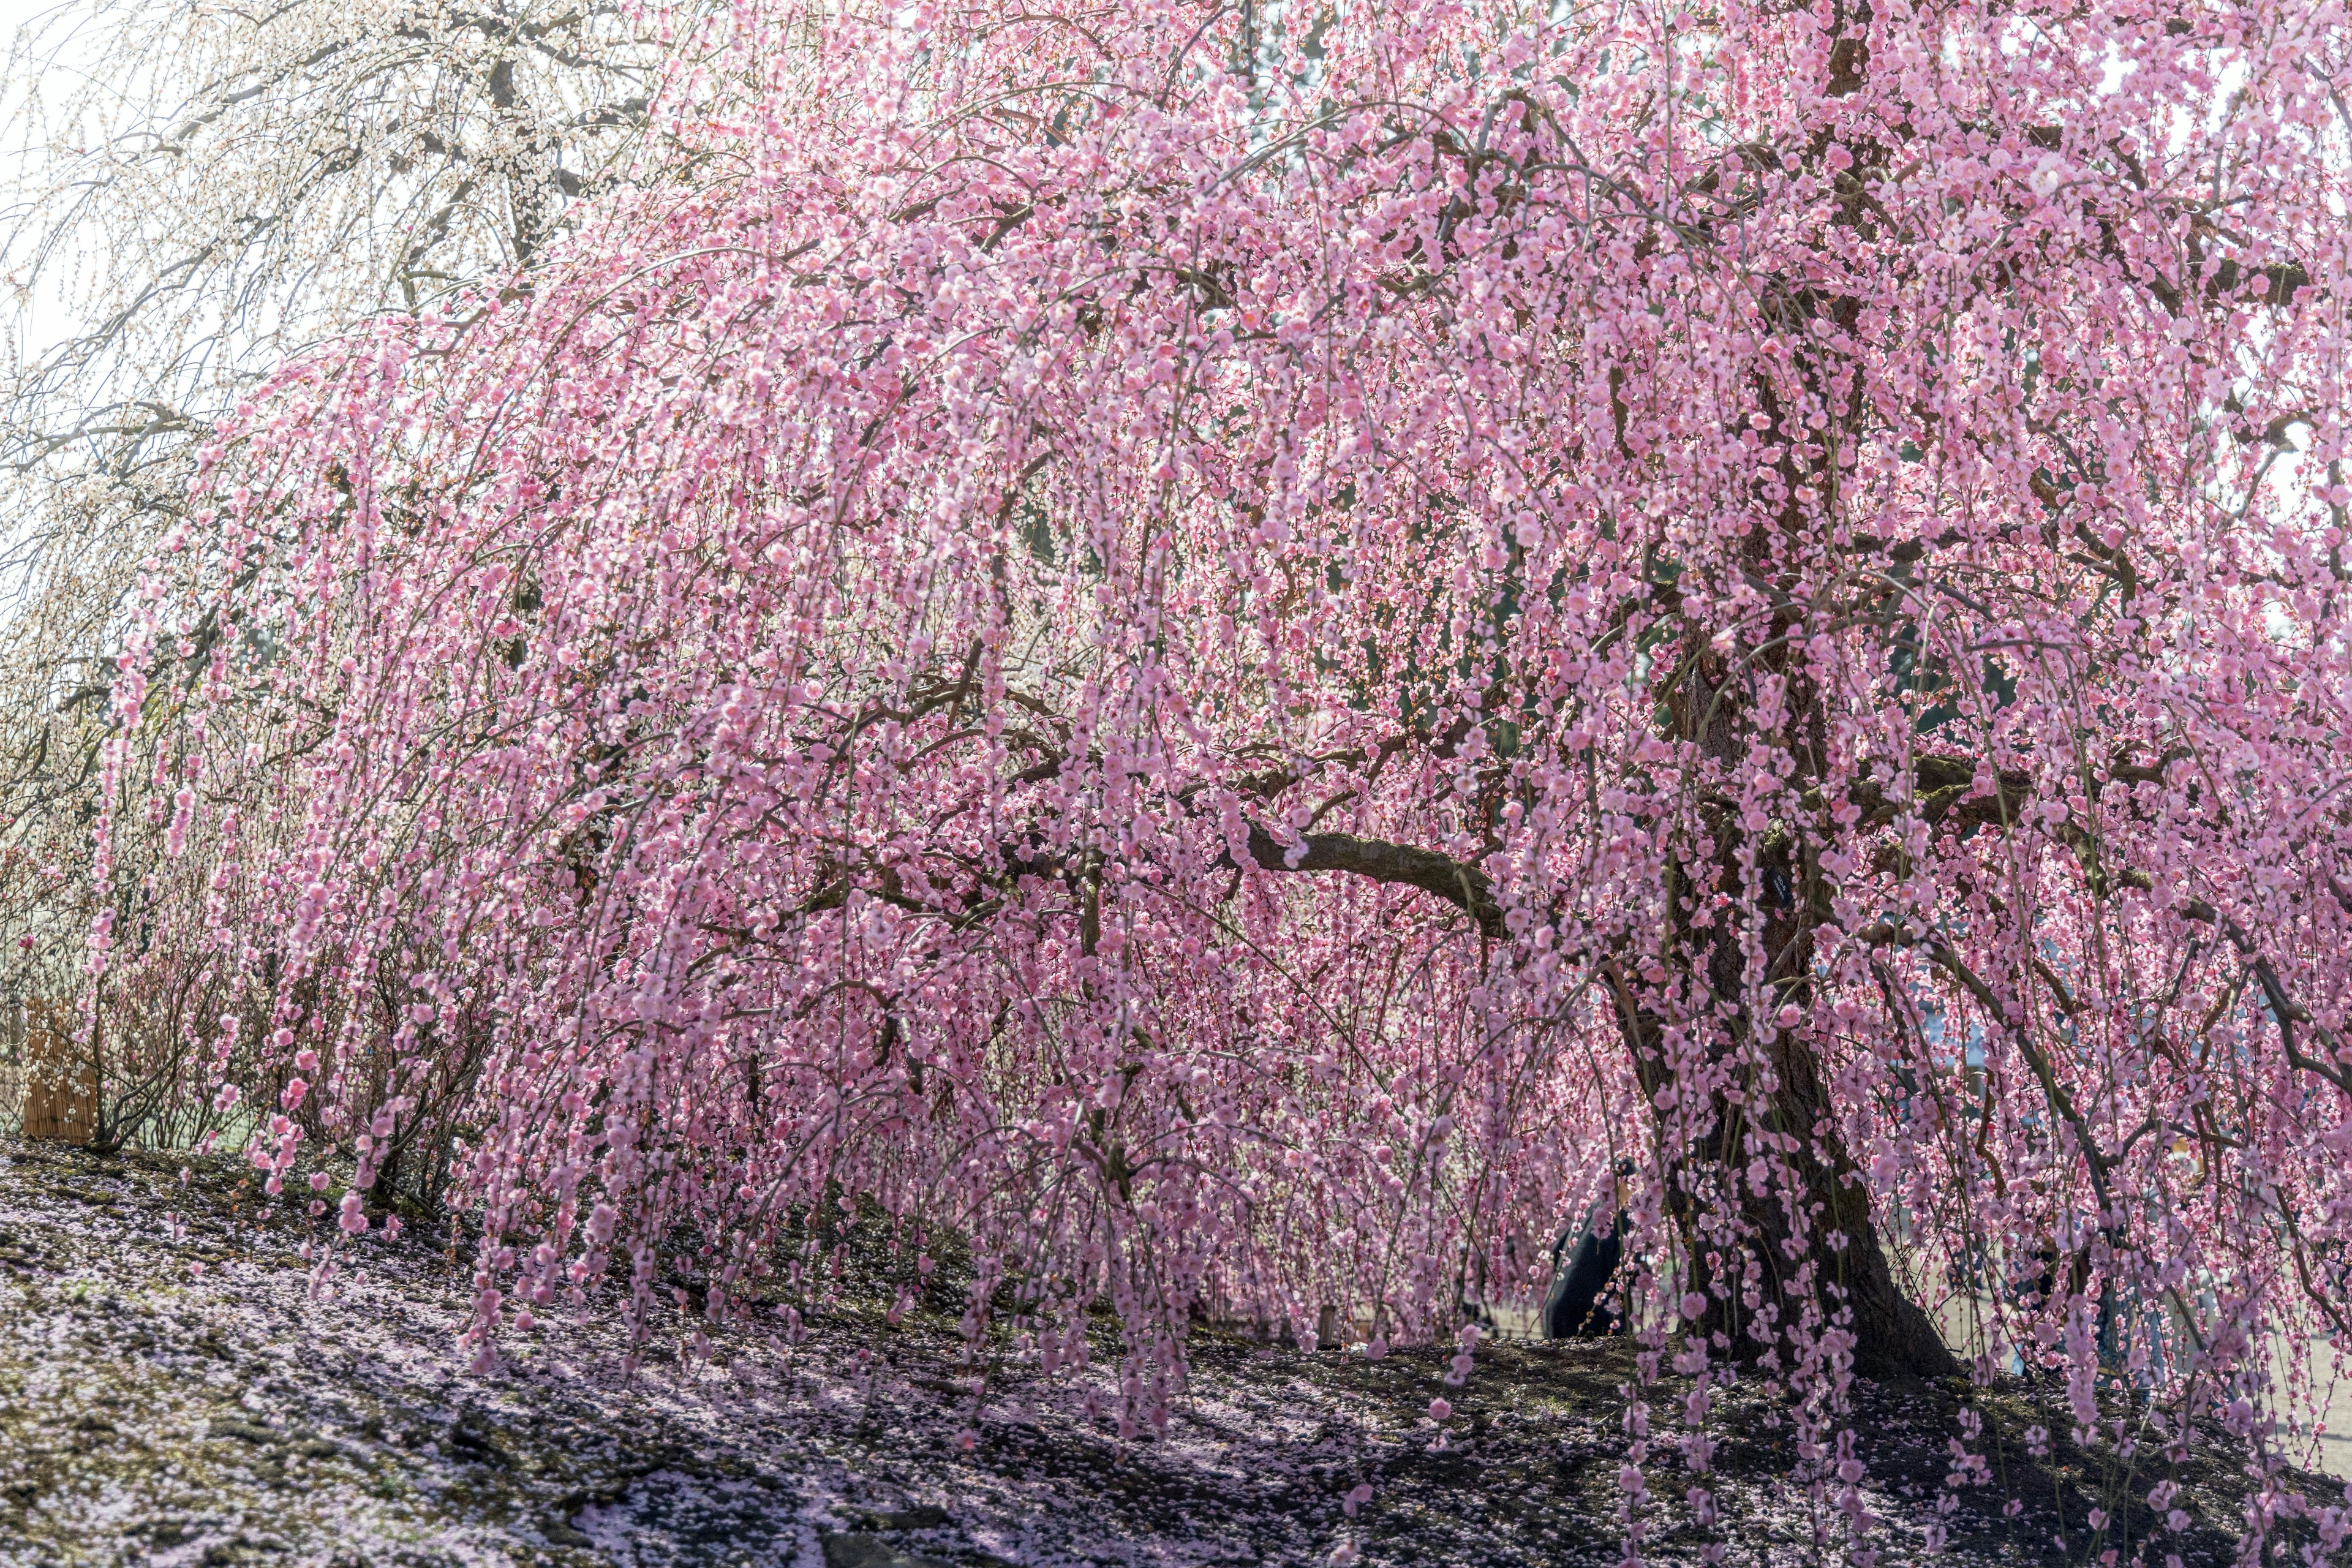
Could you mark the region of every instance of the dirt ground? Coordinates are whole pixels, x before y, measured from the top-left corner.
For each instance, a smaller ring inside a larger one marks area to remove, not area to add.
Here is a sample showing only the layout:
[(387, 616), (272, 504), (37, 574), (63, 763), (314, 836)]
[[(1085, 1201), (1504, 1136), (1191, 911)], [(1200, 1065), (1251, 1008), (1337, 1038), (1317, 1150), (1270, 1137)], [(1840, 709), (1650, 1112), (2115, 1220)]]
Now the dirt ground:
[[(366, 1242), (320, 1293), (299, 1248), (324, 1235), (296, 1216), (257, 1216), (241, 1170), (201, 1162), (183, 1186), (179, 1157), (121, 1157), (0, 1142), (0, 1565), (240, 1564), (792, 1565), (795, 1568), (977, 1568), (990, 1564), (1612, 1564), (1622, 1557), (1627, 1355), (1622, 1343), (1493, 1342), (1465, 1389), (1446, 1389), (1435, 1354), (1306, 1354), (1203, 1331), (1178, 1415), (1166, 1434), (1128, 1442), (1085, 1405), (1107, 1382), (996, 1375), (972, 1428), (946, 1301), (892, 1324), (854, 1296), (793, 1346), (777, 1327), (730, 1330), (697, 1355), (693, 1316), (667, 1311), (648, 1365), (625, 1378), (618, 1314), (593, 1305), (515, 1339), (498, 1371), (475, 1377), (457, 1345), (468, 1282), (431, 1234)], [(1785, 1413), (1746, 1386), (1718, 1407), (1713, 1528), (1693, 1518), (1678, 1461), (1651, 1460), (1644, 1552), (1655, 1563), (1767, 1565), (1926, 1560), (1933, 1525), (1949, 1536), (1941, 1560), (1963, 1563), (2232, 1563), (2249, 1506), (2280, 1514), (2276, 1561), (2330, 1561), (2305, 1511), (2344, 1502), (2340, 1482), (2282, 1468), (2264, 1486), (2241, 1447), (2207, 1433), (2175, 1461), (2155, 1449), (2074, 1448), (2054, 1389), (1865, 1388), (1853, 1419), (1867, 1530), (1849, 1541), (1828, 1508), (1784, 1481), (1797, 1459)], [(1948, 1484), (1964, 1406), (1982, 1424), (1983, 1480)], [(1441, 1441), (1427, 1405), (1442, 1393), (1456, 1406)], [(2038, 1425), (2062, 1436), (2038, 1458), (2021, 1436)], [(2145, 1500), (2167, 1478), (2181, 1488), (2162, 1511)]]

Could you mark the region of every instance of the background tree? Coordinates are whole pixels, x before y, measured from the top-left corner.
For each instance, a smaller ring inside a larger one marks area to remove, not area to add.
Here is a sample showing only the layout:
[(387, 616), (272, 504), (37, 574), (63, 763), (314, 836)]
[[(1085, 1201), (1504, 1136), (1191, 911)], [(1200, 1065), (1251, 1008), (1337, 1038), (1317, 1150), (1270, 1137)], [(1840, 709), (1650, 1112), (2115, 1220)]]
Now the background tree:
[[(5, 263), (33, 338), (17, 342), (0, 402), (0, 480), (10, 519), (0, 564), (12, 601), (0, 637), (0, 681), (11, 713), (0, 770), (0, 916), (13, 993), (61, 998), (72, 992), (91, 915), (86, 846), (98, 805), (100, 745), (121, 721), (106, 708), (141, 564), (184, 510), (194, 448), (274, 365), (321, 337), (482, 279), (511, 279), (529, 268), (584, 195), (627, 177), (645, 130), (645, 103), (671, 52), (662, 26), (695, 26), (688, 11), (651, 23), (612, 5), (289, 5), (260, 11), (110, 0), (56, 8), (22, 29), (9, 54), (11, 172)], [(172, 994), (124, 1008), (102, 1062), (101, 1139), (200, 1137), (208, 1118), (179, 1072), (191, 1043), (250, 978), (188, 973)], [(145, 931), (143, 880), (170, 815), (169, 789), (130, 815), (156, 842), (116, 841), (125, 866), (112, 905), (122, 930)], [(179, 700), (182, 682), (156, 670), (157, 711)]]

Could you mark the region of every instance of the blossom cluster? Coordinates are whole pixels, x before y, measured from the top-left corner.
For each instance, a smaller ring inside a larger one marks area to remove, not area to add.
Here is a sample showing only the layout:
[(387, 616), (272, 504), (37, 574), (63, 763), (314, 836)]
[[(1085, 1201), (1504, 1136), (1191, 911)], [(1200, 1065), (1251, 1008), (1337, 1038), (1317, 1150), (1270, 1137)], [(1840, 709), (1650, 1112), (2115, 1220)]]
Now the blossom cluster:
[[(176, 805), (100, 835), (165, 834), (137, 943), (93, 931), (98, 984), (144, 995), (196, 967), (236, 975), (215, 1074), (280, 1096), (252, 1145), (276, 1182), (331, 1143), (374, 1177), (428, 1146), (479, 1232), (476, 1332), (485, 1352), (537, 1306), (614, 1282), (640, 1305), (690, 1275), (721, 1322), (768, 1275), (815, 1300), (840, 1243), (873, 1235), (920, 1290), (947, 1247), (970, 1258), (968, 1329), (1050, 1369), (1086, 1362), (1092, 1310), (1118, 1315), (1127, 1427), (1164, 1423), (1195, 1321), (1252, 1321), (1300, 1341), (1441, 1339), (1549, 1273), (1550, 1237), (1630, 1168), (1629, 1297), (1648, 1375), (1754, 1367), (1819, 1400), (1802, 1435), (1818, 1500), (1859, 1513), (1834, 1398), (1852, 1371), (1937, 1364), (1919, 1292), (1973, 1312), (1977, 1364), (2067, 1363), (2086, 1433), (2102, 1377), (2173, 1392), (2178, 1414), (2270, 1393), (2269, 1331), (2342, 1320), (2352, 1206), (2352, 860), (2343, 509), (2347, 37), (2340, 5), (1826, 5), (1579, 10), (1441, 0), (1303, 14), (1166, 4), (806, 7), (748, 0), (683, 47), (656, 103), (675, 163), (507, 288), (384, 322), (290, 363), (207, 454), (198, 508), (151, 565), (108, 763)], [(1634, 1435), (1628, 1532), (1664, 1453), (1705, 1485), (1706, 1400), (1671, 1443)]]

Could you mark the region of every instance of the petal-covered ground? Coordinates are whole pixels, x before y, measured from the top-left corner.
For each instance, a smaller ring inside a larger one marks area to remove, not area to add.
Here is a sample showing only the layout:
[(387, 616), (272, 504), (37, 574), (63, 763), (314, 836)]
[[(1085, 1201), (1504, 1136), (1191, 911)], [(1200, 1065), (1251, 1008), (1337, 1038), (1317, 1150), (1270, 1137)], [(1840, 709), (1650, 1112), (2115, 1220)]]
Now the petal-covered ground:
[[(328, 1233), (291, 1215), (259, 1216), (236, 1166), (161, 1156), (101, 1159), (76, 1150), (0, 1142), (0, 1564), (792, 1564), (798, 1568), (922, 1568), (922, 1564), (1612, 1563), (1620, 1556), (1627, 1359), (1621, 1345), (1489, 1344), (1466, 1389), (1445, 1388), (1438, 1356), (1307, 1354), (1203, 1333), (1186, 1397), (1165, 1434), (1123, 1444), (1108, 1418), (1087, 1414), (1087, 1384), (995, 1373), (974, 1430), (949, 1316), (918, 1311), (897, 1327), (852, 1297), (791, 1345), (780, 1329), (730, 1331), (696, 1354), (697, 1318), (667, 1311), (644, 1369), (625, 1378), (619, 1315), (592, 1309), (510, 1339), (499, 1370), (476, 1377), (454, 1341), (466, 1307), (466, 1273), (421, 1233), (362, 1243), (319, 1292), (300, 1248)], [(1884, 1564), (1921, 1560), (1934, 1524), (1948, 1531), (1948, 1560), (1985, 1563), (2231, 1562), (2244, 1509), (2265, 1490), (2226, 1439), (2201, 1437), (2176, 1468), (2152, 1450), (2027, 1453), (2020, 1433), (2066, 1427), (2058, 1390), (1867, 1389), (1856, 1412), (1868, 1544)], [(1837, 1560), (1813, 1544), (1814, 1504), (1790, 1484), (1790, 1426), (1744, 1388), (1717, 1409), (1714, 1530), (1692, 1520), (1679, 1459), (1650, 1465), (1649, 1552), (1658, 1561), (1774, 1564)], [(2281, 1515), (2342, 1502), (2340, 1484), (2282, 1470), (2267, 1490)], [(1981, 1418), (1986, 1481), (1947, 1484), (1964, 1398)], [(2179, 1531), (2144, 1500), (2169, 1474), (2180, 1480)], [(1442, 1435), (1428, 1408), (1442, 1394), (1455, 1407)], [(2284, 1527), (2298, 1547), (2317, 1540), (2307, 1520)]]

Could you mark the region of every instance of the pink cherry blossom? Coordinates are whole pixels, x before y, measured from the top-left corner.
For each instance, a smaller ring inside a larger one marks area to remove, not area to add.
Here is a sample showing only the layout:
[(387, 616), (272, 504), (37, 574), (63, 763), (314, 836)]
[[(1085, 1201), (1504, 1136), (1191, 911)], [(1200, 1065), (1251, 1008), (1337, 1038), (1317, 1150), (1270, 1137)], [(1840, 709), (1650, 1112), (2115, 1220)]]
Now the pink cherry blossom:
[(180, 717), (110, 741), (110, 777), (203, 780), (184, 821), (116, 808), (99, 823), (100, 882), (153, 837), (139, 941), (93, 929), (89, 970), (118, 998), (220, 964), (253, 977), (237, 1069), (305, 1121), (256, 1142), (274, 1191), (306, 1128), (436, 1158), (481, 1233), (476, 1339), (489, 1354), (505, 1294), (608, 1288), (643, 1314), (688, 1233), (711, 1316), (772, 1272), (814, 1302), (829, 1249), (855, 1234), (971, 1247), (969, 1335), (1055, 1369), (1089, 1363), (1088, 1309), (1118, 1311), (1123, 1431), (1164, 1422), (1195, 1321), (1370, 1323), (1369, 1350), (1448, 1339), (1469, 1310), (1540, 1290), (1555, 1235), (1627, 1182), (1626, 1300), (1648, 1377), (1758, 1358), (1817, 1402), (1799, 1435), (1825, 1479), (1839, 1394), (1854, 1372), (1960, 1370), (1899, 1279), (1980, 1285), (1982, 1367), (2065, 1363), (2088, 1425), (2097, 1368), (2131, 1365), (2173, 1413), (2284, 1397), (2263, 1348), (2273, 1330), (2344, 1331), (2352, 1195), (2352, 661), (2345, 543), (2346, 35), (2341, 5), (1811, 7), (1591, 13), (1418, 0), (1260, 29), (1195, 6), (803, 9), (751, 0), (662, 86), (663, 168), (511, 281), (345, 337), (289, 364), (216, 442), (115, 683), (127, 712), (168, 678)]

